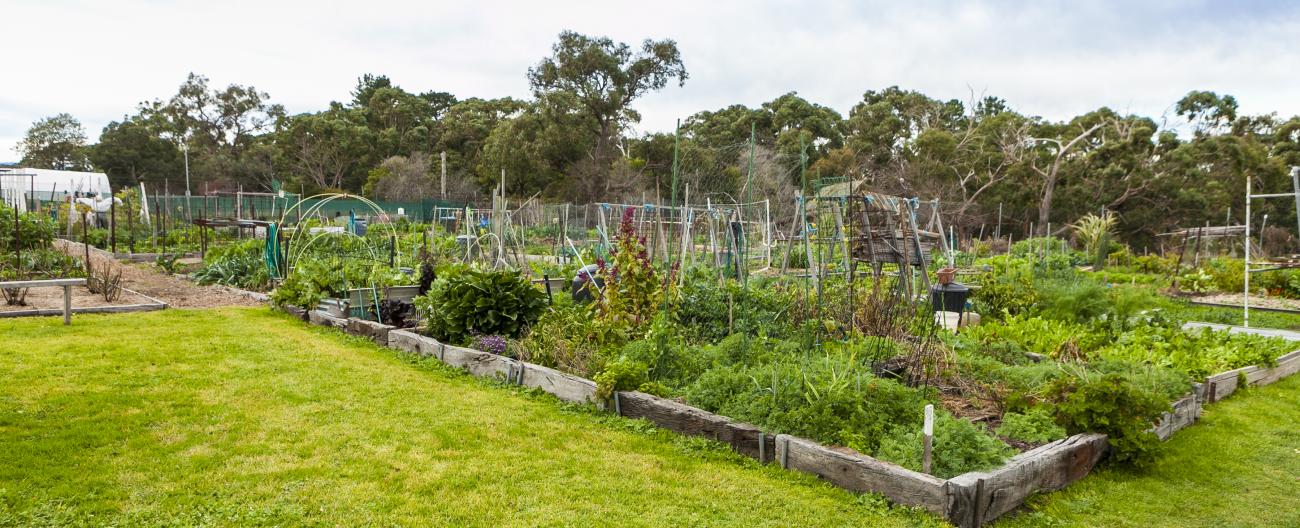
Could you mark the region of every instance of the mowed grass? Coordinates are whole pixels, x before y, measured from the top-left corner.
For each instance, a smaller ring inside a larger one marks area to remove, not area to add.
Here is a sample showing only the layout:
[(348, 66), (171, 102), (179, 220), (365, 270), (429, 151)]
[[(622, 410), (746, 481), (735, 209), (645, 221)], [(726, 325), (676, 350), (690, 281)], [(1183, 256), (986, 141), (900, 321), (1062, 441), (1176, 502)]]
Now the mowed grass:
[(64, 328), (58, 318), (0, 320), (0, 525), (19, 526), (749, 526), (897, 526), (939, 524), (927, 514), (884, 506), (880, 498), (847, 493), (812, 478), (745, 460), (710, 442), (688, 438), (480, 380), (329, 330), (314, 328), (260, 309), (182, 310), (106, 316), (75, 316), (73, 326)]
[(1300, 374), (1273, 385), (1236, 393), (1228, 399), (1206, 407), (1204, 416), (1196, 425), (1178, 432), (1165, 446), (1165, 452), (1152, 467), (1139, 471), (1106, 467), (1062, 491), (1031, 499), (1030, 511), (998, 522), (997, 527), (1089, 526), (1176, 527), (1300, 527)]

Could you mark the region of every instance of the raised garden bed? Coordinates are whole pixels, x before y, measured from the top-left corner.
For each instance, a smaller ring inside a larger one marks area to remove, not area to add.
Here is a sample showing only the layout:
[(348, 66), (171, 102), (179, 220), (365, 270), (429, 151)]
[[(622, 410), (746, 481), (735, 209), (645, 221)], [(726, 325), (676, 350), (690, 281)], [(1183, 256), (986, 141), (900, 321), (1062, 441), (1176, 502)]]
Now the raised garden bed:
[[(811, 440), (783, 434), (769, 434), (760, 428), (671, 400), (633, 391), (617, 391), (605, 402), (596, 397), (597, 382), (497, 354), (446, 344), (418, 333), (358, 319), (341, 319), (314, 311), (307, 315), (314, 324), (333, 326), (404, 352), (435, 358), (451, 366), (461, 368), (474, 375), (540, 389), (565, 401), (595, 404), (628, 418), (643, 418), (663, 428), (728, 444), (737, 452), (766, 463), (776, 463), (785, 468), (814, 474), (851, 491), (880, 493), (895, 503), (921, 507), (961, 527), (978, 526), (1015, 510), (1032, 494), (1057, 490), (1088, 475), (1107, 452), (1105, 434), (1079, 434), (1025, 451), (994, 470), (968, 473), (944, 480), (842, 448), (827, 447)], [(1227, 396), (1212, 391), (1236, 389), (1226, 381), (1239, 379), (1243, 372), (1251, 385), (1269, 384), (1300, 370), (1300, 350), (1279, 358), (1277, 365), (1270, 368), (1249, 367), (1211, 376), (1205, 384), (1183, 399), (1153, 427), (1162, 440), (1196, 421), (1207, 398)]]

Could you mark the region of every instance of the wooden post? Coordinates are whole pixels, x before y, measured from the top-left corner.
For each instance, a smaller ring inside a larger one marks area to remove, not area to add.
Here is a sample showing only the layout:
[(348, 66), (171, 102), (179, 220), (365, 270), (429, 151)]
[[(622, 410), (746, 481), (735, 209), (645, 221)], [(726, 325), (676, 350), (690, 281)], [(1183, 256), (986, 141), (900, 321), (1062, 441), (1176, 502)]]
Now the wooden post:
[(71, 285), (63, 285), (64, 301), (64, 308), (63, 306), (64, 322), (65, 325), (70, 325), (71, 319)]
[(116, 210), (115, 205), (116, 199), (110, 195), (110, 250), (112, 253), (116, 253), (116, 240), (115, 236), (116, 226)]
[(130, 201), (130, 194), (127, 194), (126, 208), (127, 212), (128, 234), (128, 247), (130, 253), (134, 253), (134, 239), (133, 216)]
[(923, 441), (923, 449), (922, 472), (927, 474), (931, 474), (932, 458), (932, 443), (934, 419), (934, 408), (932, 404), (927, 404), (924, 408)]
[(446, 167), (446, 152), (445, 150), (441, 152), (440, 157), (441, 172), (440, 187), (441, 196), (445, 201), (446, 197), (446, 178), (447, 174)]

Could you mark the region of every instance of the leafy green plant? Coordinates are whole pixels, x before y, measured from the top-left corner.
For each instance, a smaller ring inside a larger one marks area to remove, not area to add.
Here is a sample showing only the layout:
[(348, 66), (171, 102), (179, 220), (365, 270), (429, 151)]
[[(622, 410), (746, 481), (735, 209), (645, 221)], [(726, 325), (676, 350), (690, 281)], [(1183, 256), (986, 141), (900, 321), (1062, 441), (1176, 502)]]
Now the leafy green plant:
[(1014, 440), (1035, 444), (1042, 444), (1067, 437), (1066, 430), (1056, 423), (1051, 411), (1045, 407), (1034, 407), (1023, 413), (1009, 412), (1003, 415), (1001, 424), (995, 432), (999, 435)]
[(470, 267), (456, 272), (441, 272), (427, 294), (416, 298), (415, 304), (425, 318), (428, 332), (436, 338), (464, 344), (475, 333), (518, 337), (524, 329), (537, 320), (546, 304), (545, 295), (514, 270), (489, 270)]
[[(946, 479), (968, 472), (990, 469), (1001, 465), (1015, 451), (991, 435), (983, 427), (955, 417), (943, 409), (936, 411), (934, 429), (931, 473), (937, 477)], [(919, 427), (896, 427), (882, 442), (876, 457), (917, 471), (922, 470), (923, 434)]]
[(1198, 269), (1189, 273), (1182, 275), (1179, 279), (1179, 287), (1183, 290), (1193, 293), (1207, 293), (1215, 291), (1215, 278), (1202, 269)]
[(1150, 429), (1163, 413), (1171, 410), (1168, 401), (1159, 395), (1139, 390), (1117, 373), (1094, 376), (1081, 374), (1058, 379), (1048, 391), (1056, 405), (1056, 422), (1072, 433), (1094, 432), (1106, 434), (1111, 448), (1112, 459), (1118, 462), (1127, 462), (1141, 466), (1151, 461), (1158, 450), (1160, 441)]
[(160, 253), (155, 259), (154, 266), (166, 274), (174, 274), (178, 272), (180, 268), (179, 264), (179, 260), (181, 256), (179, 253)]
[(634, 209), (628, 208), (624, 213), (616, 236), (612, 269), (608, 269), (603, 260), (598, 262), (601, 269), (600, 273), (605, 275), (605, 287), (599, 303), (601, 316), (607, 319), (622, 322), (635, 329), (648, 322), (658, 308), (662, 293), (660, 281), (656, 277), (655, 270), (648, 258), (643, 239), (638, 236), (633, 219)]
[(1038, 292), (1034, 287), (1032, 275), (1027, 268), (1009, 265), (1005, 270), (982, 274), (975, 280), (979, 287), (974, 291), (971, 298), (976, 307), (976, 311), (994, 318), (999, 318), (1020, 313), (1029, 309), (1037, 302)]
[(1078, 219), (1075, 223), (1070, 225), (1076, 236), (1083, 243), (1085, 253), (1089, 255), (1096, 255), (1110, 236), (1116, 223), (1116, 217), (1108, 211), (1104, 211), (1102, 215), (1090, 213)]
[(255, 239), (251, 239), (213, 248), (205, 256), (204, 264), (192, 275), (199, 284), (219, 284), (254, 290), (264, 290), (270, 287), (270, 277), (262, 257), (265, 242)]
[(629, 391), (638, 389), (647, 382), (646, 375), (647, 365), (625, 357), (606, 363), (604, 368), (592, 378), (597, 384), (596, 396), (603, 400), (608, 400), (615, 391)]

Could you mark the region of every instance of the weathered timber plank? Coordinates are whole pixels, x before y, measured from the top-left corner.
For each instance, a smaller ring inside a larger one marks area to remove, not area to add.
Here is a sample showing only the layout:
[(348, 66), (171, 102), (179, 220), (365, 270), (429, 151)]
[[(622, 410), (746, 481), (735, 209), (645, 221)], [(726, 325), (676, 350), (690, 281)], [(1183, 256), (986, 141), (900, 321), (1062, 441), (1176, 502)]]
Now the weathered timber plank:
[(543, 366), (522, 362), (518, 364), (523, 368), (522, 377), (522, 385), (540, 389), (565, 401), (581, 403), (592, 403), (596, 401), (596, 382)]
[(1294, 356), (1284, 360), (1280, 359), (1274, 367), (1254, 372), (1247, 375), (1248, 382), (1252, 385), (1266, 385), (1274, 383), (1286, 377), (1300, 372), (1300, 356)]
[[(168, 306), (164, 304), (147, 303), (139, 304), (112, 306), (90, 307), (75, 307), (71, 309), (71, 314), (106, 313), (125, 313), (155, 311), (164, 309)], [(46, 316), (63, 315), (63, 309), (38, 309), (0, 312), (0, 318), (36, 316)]]
[(940, 515), (946, 514), (948, 507), (948, 491), (944, 480), (859, 454), (832, 449), (807, 439), (781, 434), (776, 437), (776, 460), (787, 468), (816, 475), (850, 491), (880, 493), (895, 503), (920, 507)]
[(305, 322), (308, 321), (308, 311), (302, 308), (295, 306), (285, 306), (280, 308), (283, 311)]
[(1160, 440), (1166, 440), (1179, 430), (1193, 424), (1201, 415), (1202, 407), (1198, 398), (1194, 395), (1190, 395), (1173, 403), (1171, 412), (1164, 413), (1153, 430)]
[(1058, 490), (1086, 476), (1103, 456), (1107, 448), (1105, 435), (1091, 433), (1077, 435), (1030, 450), (1014, 457), (1003, 466), (992, 471), (967, 473), (948, 480), (952, 494), (967, 496), (953, 501), (954, 507), (947, 512), (949, 521), (961, 527), (981, 525), (1015, 509), (1034, 493)]
[(86, 284), (86, 278), (66, 278), (62, 279), (31, 280), (11, 281), (0, 281), (0, 288), (12, 289), (21, 288), (57, 287), (68, 286), (77, 286)]
[(1239, 387), (1240, 380), (1243, 375), (1249, 385), (1267, 385), (1294, 374), (1300, 371), (1300, 349), (1279, 357), (1275, 366), (1268, 368), (1253, 366), (1244, 367), (1209, 376), (1206, 381), (1208, 397), (1208, 401), (1215, 402), (1223, 399), (1235, 392)]
[(504, 379), (514, 366), (515, 361), (498, 355), (458, 346), (445, 345), (441, 353), (441, 360), (451, 366), (465, 369), (475, 376)]
[(408, 330), (391, 330), (388, 335), (388, 347), (423, 356), (436, 356), (438, 344), (436, 340), (420, 335)]
[(341, 329), (346, 329), (347, 320), (343, 318), (334, 317), (318, 310), (311, 310), (308, 315), (310, 323), (322, 326), (330, 326)]
[(347, 318), (346, 329), (348, 333), (368, 338), (381, 346), (386, 346), (388, 342), (388, 335), (395, 327), (367, 320), (355, 318)]
[[(731, 446), (736, 452), (758, 459), (760, 429), (754, 426), (712, 413), (678, 402), (639, 392), (618, 392), (618, 409), (621, 415), (633, 418), (644, 418), (663, 428), (684, 434), (708, 438)], [(774, 440), (770, 435), (765, 435), (767, 439), (764, 451), (766, 459), (771, 460), (773, 449), (775, 445)]]

